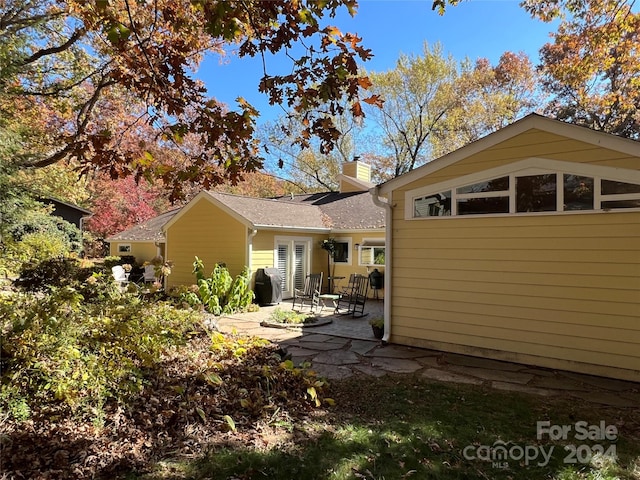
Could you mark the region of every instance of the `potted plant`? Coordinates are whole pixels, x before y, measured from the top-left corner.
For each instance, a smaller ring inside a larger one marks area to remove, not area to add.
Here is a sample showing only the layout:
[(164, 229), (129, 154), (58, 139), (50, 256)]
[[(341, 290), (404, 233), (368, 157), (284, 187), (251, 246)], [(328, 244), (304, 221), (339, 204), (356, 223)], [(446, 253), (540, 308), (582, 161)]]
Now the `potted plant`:
[(375, 339), (382, 339), (384, 334), (384, 318), (380, 317), (377, 317), (370, 320), (369, 323), (371, 325)]

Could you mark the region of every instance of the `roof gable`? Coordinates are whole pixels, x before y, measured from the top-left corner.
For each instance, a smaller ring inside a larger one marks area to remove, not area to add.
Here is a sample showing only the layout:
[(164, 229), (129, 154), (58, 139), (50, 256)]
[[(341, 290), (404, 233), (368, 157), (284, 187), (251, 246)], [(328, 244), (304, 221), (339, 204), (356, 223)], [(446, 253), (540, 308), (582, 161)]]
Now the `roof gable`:
[(538, 131), (578, 141), (591, 146), (600, 147), (627, 155), (640, 158), (640, 144), (636, 141), (601, 132), (555, 120), (535, 114), (531, 114), (526, 117), (442, 157), (434, 160), (412, 171), (388, 181), (378, 187), (379, 193), (386, 194), (396, 189), (406, 186), (412, 182), (446, 168), (489, 149), (496, 147), (530, 131)]
[(120, 242), (124, 241), (133, 242), (164, 242), (165, 238), (161, 228), (176, 215), (180, 210), (180, 208), (176, 208), (141, 223), (131, 228), (111, 236), (106, 239), (107, 242)]

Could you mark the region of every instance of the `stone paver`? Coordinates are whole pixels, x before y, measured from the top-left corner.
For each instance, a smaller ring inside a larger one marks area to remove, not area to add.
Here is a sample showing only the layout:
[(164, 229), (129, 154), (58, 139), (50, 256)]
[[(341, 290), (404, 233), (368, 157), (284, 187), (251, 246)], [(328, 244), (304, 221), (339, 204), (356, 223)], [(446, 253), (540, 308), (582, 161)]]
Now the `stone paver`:
[(479, 379), (465, 376), (450, 372), (433, 368), (428, 368), (421, 373), (422, 377), (445, 382), (478, 385), (482, 385), (483, 381)]
[(472, 376), (485, 380), (494, 381), (502, 381), (511, 383), (526, 384), (530, 382), (534, 377), (532, 374), (529, 374), (512, 371), (496, 370), (492, 370), (484, 368), (467, 367), (455, 365), (448, 366), (447, 370)]
[(377, 346), (377, 343), (368, 341), (360, 340), (352, 340), (349, 350), (360, 355), (364, 355), (369, 352)]
[(371, 363), (372, 366), (381, 368), (387, 371), (395, 373), (413, 373), (422, 368), (422, 365), (414, 360), (403, 358), (398, 358), (380, 357), (374, 359)]
[(440, 362), (438, 358), (439, 357), (432, 356), (429, 356), (425, 357), (418, 357), (414, 359), (422, 365), (422, 366), (436, 368), (440, 367)]
[(495, 370), (514, 371), (522, 370), (527, 367), (520, 364), (517, 364), (484, 358), (448, 353), (445, 356), (446, 363), (461, 366), (482, 368)]
[(350, 368), (342, 366), (338, 366), (322, 364), (313, 364), (312, 369), (320, 375), (330, 380), (340, 380), (348, 378), (354, 375), (354, 372)]
[(342, 350), (348, 343), (348, 341), (345, 341), (341, 343), (327, 342), (301, 342), (297, 343), (297, 345), (304, 348), (317, 350), (319, 351)]
[(320, 353), (314, 357), (313, 361), (314, 365), (318, 363), (330, 365), (340, 365), (359, 364), (360, 360), (356, 354), (350, 351), (340, 350), (335, 351), (331, 351), (325, 352)]
[(324, 334), (310, 333), (300, 338), (300, 341), (305, 342), (322, 342), (339, 343), (343, 343), (344, 339)]

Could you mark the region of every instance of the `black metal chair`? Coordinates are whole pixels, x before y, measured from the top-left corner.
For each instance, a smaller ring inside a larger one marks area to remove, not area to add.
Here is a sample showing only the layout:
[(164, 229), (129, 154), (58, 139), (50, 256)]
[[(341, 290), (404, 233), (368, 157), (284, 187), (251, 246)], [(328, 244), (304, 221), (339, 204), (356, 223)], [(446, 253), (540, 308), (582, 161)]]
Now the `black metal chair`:
[(322, 284), (322, 273), (317, 274), (308, 274), (305, 278), (303, 289), (294, 288), (294, 299), (292, 309), (296, 309), (296, 303), (300, 303), (299, 307), (301, 310), (308, 301), (311, 312), (320, 305), (320, 291)]

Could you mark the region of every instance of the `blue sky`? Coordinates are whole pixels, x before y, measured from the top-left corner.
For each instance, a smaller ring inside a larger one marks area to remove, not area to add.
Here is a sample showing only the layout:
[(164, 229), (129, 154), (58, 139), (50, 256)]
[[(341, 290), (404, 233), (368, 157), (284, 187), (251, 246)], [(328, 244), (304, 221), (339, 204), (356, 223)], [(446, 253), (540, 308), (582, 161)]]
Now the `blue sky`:
[[(548, 24), (531, 18), (516, 0), (481, 0), (464, 2), (455, 7), (448, 7), (444, 17), (431, 10), (432, 0), (361, 0), (356, 17), (350, 17), (345, 9), (334, 19), (326, 19), (326, 23), (335, 25), (344, 32), (356, 33), (363, 38), (362, 45), (373, 50), (374, 58), (363, 65), (370, 71), (383, 71), (393, 68), (399, 54), (421, 54), (425, 40), (430, 44), (441, 42), (445, 54), (451, 54), (458, 62), (466, 57), (472, 60), (486, 56), (494, 65), (504, 51), (526, 52), (534, 64), (538, 64), (538, 51), (542, 45), (550, 40), (549, 33), (555, 31), (555, 24)], [(258, 92), (258, 83), (262, 73), (262, 60), (257, 58), (238, 58), (230, 56), (222, 65), (217, 57), (206, 59), (196, 76), (204, 81), (211, 95), (233, 107), (237, 96), (242, 96), (260, 110), (262, 116), (258, 123), (272, 119), (283, 112), (280, 108), (268, 106), (267, 97)], [(277, 73), (291, 66), (279, 56), (267, 60), (267, 68), (270, 73)]]

